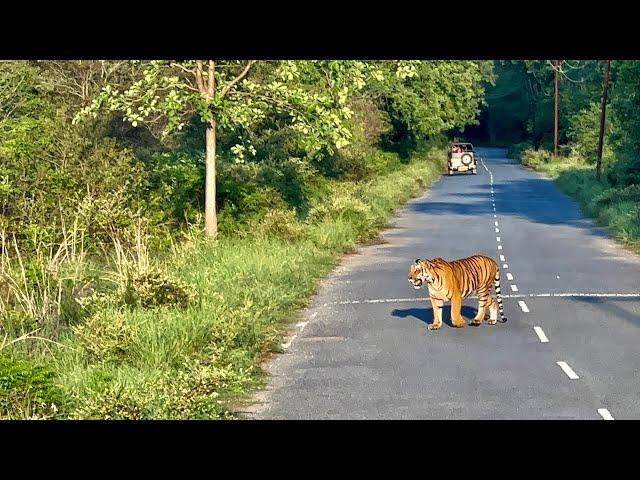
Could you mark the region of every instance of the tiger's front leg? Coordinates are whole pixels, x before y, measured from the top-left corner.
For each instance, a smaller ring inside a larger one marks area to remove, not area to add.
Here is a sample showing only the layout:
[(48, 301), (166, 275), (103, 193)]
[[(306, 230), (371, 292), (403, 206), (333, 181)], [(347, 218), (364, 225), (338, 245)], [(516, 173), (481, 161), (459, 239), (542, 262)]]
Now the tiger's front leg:
[(436, 330), (440, 328), (442, 324), (442, 309), (445, 301), (430, 297), (431, 302), (433, 311), (433, 323), (429, 324), (428, 327), (429, 330)]
[(454, 293), (451, 299), (451, 317), (453, 325), (458, 328), (461, 328), (465, 326), (465, 321), (461, 314), (462, 300), (462, 296), (458, 293)]

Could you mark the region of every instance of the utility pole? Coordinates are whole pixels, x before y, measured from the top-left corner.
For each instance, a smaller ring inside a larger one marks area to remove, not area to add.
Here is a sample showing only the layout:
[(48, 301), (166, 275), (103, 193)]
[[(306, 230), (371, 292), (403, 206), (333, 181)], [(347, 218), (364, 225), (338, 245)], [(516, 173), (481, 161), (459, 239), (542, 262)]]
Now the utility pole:
[(554, 157), (558, 157), (558, 78), (559, 62), (557, 59), (555, 62), (554, 75), (555, 73), (554, 80)]
[(597, 154), (596, 173), (596, 177), (599, 182), (601, 175), (602, 154), (603, 150), (604, 135), (606, 114), (606, 108), (608, 93), (609, 83), (610, 65), (611, 61), (606, 59), (605, 64), (603, 87), (602, 101), (600, 119), (600, 124), (598, 148)]

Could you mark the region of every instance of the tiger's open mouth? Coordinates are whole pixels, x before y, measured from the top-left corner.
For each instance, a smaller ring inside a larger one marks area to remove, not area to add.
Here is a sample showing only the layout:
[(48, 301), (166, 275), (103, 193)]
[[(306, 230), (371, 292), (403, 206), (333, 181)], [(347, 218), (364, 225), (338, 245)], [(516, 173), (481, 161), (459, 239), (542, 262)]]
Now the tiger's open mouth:
[(422, 285), (422, 280), (418, 279), (419, 280), (408, 279), (408, 280), (412, 285), (414, 289), (420, 289)]

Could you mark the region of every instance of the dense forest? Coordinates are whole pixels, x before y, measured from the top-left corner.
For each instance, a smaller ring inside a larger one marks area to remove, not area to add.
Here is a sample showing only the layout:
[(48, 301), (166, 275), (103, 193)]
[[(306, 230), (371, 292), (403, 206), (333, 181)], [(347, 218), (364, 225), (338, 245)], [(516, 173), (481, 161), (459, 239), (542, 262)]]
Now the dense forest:
[(375, 234), (397, 207), (442, 173), (445, 135), (475, 122), (487, 85), (493, 81), (492, 62), (451, 61), (1, 61), (0, 73), (0, 418), (230, 418), (231, 404), (261, 381), (260, 360), (278, 349), (286, 325), (342, 254)]
[[(509, 154), (526, 165), (546, 172), (556, 179), (561, 189), (578, 199), (585, 213), (610, 228), (617, 238), (636, 250), (640, 249), (640, 104), (638, 93), (640, 85), (640, 61), (563, 61), (541, 60), (537, 61), (498, 61), (494, 63), (495, 84), (487, 86), (484, 106), (479, 116), (479, 124), (466, 127), (464, 134), (478, 143), (509, 147)], [(610, 63), (602, 147), (602, 175), (599, 181), (593, 174), (597, 161), (606, 64)], [(558, 83), (558, 155), (554, 157), (554, 97), (556, 70)]]

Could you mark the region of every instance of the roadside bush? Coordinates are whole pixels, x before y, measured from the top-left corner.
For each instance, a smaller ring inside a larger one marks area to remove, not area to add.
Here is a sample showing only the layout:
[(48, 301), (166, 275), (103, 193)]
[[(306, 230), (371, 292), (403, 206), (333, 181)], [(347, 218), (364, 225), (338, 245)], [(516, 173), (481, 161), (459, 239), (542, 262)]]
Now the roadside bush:
[(524, 142), (512, 144), (509, 147), (507, 153), (507, 157), (513, 159), (517, 160), (521, 160), (523, 152), (527, 150), (532, 150), (533, 146), (532, 142), (528, 141), (524, 141)]
[(55, 243), (61, 240), (60, 235), (64, 225), (71, 225), (80, 217), (81, 227), (87, 234), (87, 248), (98, 247), (107, 242), (111, 233), (128, 228), (133, 224), (137, 211), (142, 208), (147, 179), (143, 166), (129, 151), (119, 148), (114, 139), (104, 138), (93, 140), (88, 127), (83, 130), (67, 124), (61, 118), (24, 118), (6, 125), (0, 136), (0, 184), (0, 207), (2, 227), (15, 234), (22, 247), (36, 235), (44, 243)]
[(593, 202), (602, 205), (611, 205), (609, 204), (630, 201), (640, 204), (640, 184), (635, 184), (622, 189), (614, 188), (610, 188), (604, 191), (593, 199)]
[(145, 167), (148, 172), (149, 197), (150, 213), (156, 215), (159, 221), (168, 221), (178, 223), (194, 223), (198, 221), (204, 200), (203, 186), (204, 182), (204, 162), (201, 154), (197, 156), (183, 152), (156, 152), (145, 163)]
[(186, 308), (196, 302), (197, 298), (197, 294), (193, 287), (178, 279), (172, 277), (162, 272), (152, 270), (133, 276), (122, 294), (122, 298), (125, 304), (131, 307), (138, 306), (145, 308), (149, 308), (159, 306), (168, 306), (178, 308)]
[(62, 391), (54, 382), (54, 374), (46, 366), (7, 356), (0, 351), (0, 419), (48, 419), (55, 418), (62, 413), (65, 403)]
[(640, 184), (640, 158), (630, 155), (625, 154), (615, 161), (605, 165), (605, 174), (608, 182), (612, 187), (623, 188)]
[(265, 215), (254, 227), (256, 235), (269, 236), (273, 236), (285, 240), (293, 241), (301, 239), (305, 236), (305, 228), (303, 224), (298, 221), (295, 211), (291, 210), (278, 210), (268, 211)]
[(538, 150), (526, 149), (521, 152), (521, 164), (531, 167), (536, 167), (542, 164), (548, 164), (553, 162), (553, 156), (551, 152), (542, 149)]
[[(596, 162), (599, 136), (600, 114), (601, 105), (597, 102), (593, 102), (588, 106), (581, 110), (569, 118), (569, 127), (567, 132), (567, 136), (573, 146), (574, 155), (583, 159), (588, 163), (592, 164)], [(603, 148), (603, 163), (610, 162), (613, 156), (613, 152), (607, 141), (608, 135), (611, 129), (611, 119), (607, 124), (607, 131), (605, 131), (605, 140)]]
[(71, 328), (88, 361), (92, 363), (121, 362), (127, 355), (135, 342), (136, 334), (136, 326), (128, 322), (126, 315), (119, 311), (109, 310), (102, 310), (88, 318), (82, 323)]

